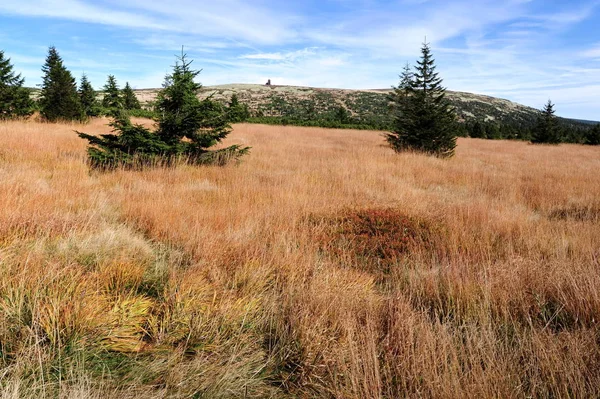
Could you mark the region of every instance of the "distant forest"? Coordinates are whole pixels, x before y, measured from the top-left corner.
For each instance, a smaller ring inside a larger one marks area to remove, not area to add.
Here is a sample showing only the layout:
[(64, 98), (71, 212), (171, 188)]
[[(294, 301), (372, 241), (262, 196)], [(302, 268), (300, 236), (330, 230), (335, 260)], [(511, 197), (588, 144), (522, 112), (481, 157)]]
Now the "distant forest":
[[(257, 110), (252, 110), (248, 122), (269, 124), (374, 130), (389, 131), (392, 127), (394, 118), (389, 97), (377, 92), (357, 92), (347, 95), (342, 104), (332, 93), (323, 90), (307, 98), (293, 98), (277, 94), (271, 95), (269, 103), (260, 105)], [(503, 112), (491, 104), (478, 101), (461, 101), (458, 96), (449, 96), (458, 114), (457, 128), (459, 136), (477, 138), (531, 140), (534, 126), (541, 111), (532, 110), (528, 112), (519, 111), (511, 112)], [(594, 129), (598, 129), (596, 122), (558, 118), (563, 142), (584, 144)]]

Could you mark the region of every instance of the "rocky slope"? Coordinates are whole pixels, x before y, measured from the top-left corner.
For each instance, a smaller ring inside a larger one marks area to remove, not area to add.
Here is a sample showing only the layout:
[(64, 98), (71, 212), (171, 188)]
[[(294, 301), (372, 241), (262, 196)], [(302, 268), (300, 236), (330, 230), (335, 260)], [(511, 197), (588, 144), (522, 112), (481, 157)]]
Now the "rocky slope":
[[(364, 90), (332, 89), (286, 86), (269, 86), (249, 84), (228, 84), (230, 85), (207, 86), (202, 89), (200, 97), (204, 98), (211, 97), (216, 100), (227, 102), (235, 92), (238, 96), (240, 101), (249, 105), (253, 115), (298, 117), (302, 115), (317, 112), (334, 112), (341, 107), (345, 108), (354, 117), (365, 119), (381, 118), (388, 113), (389, 105), (387, 98), (392, 89)], [(503, 99), (469, 93), (448, 91), (448, 96), (456, 107), (459, 119), (468, 120), (492, 121), (518, 123), (530, 121), (534, 118), (538, 110)], [(142, 103), (149, 104), (154, 100), (159, 89), (143, 89), (136, 92)]]

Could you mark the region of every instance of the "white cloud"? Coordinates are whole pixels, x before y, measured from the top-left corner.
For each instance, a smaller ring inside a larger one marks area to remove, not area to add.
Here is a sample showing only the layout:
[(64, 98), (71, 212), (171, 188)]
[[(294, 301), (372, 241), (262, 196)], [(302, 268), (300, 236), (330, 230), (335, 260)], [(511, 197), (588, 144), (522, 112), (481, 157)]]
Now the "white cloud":
[[(0, 14), (14, 14), (110, 25), (110, 32), (117, 32), (119, 46), (86, 52), (85, 41), (78, 32), (65, 33), (80, 48), (61, 51), (67, 66), (75, 69), (76, 75), (85, 69), (98, 85), (104, 81), (106, 74), (114, 71), (121, 82), (128, 78), (136, 87), (159, 86), (182, 45), (198, 67), (205, 69), (199, 80), (206, 84), (237, 83), (263, 83), (270, 77), (275, 83), (352, 88), (384, 88), (395, 84), (404, 62), (416, 59), (425, 36), (432, 43), (439, 70), (449, 89), (475, 92), (506, 97), (537, 107), (551, 97), (560, 110), (563, 103), (574, 113), (577, 106), (584, 110), (600, 109), (594, 91), (600, 83), (600, 73), (597, 62), (600, 58), (600, 43), (587, 43), (586, 49), (572, 45), (568, 49), (556, 39), (572, 27), (595, 15), (598, 0), (584, 0), (585, 4), (543, 4), (544, 13), (536, 12), (543, 0), (472, 1), (462, 0), (400, 0), (392, 2), (380, 0), (335, 0), (335, 11), (308, 12), (313, 2), (276, 2), (272, 0), (199, 2), (195, 0), (172, 0), (167, 3), (144, 0), (0, 0)], [(29, 72), (37, 65), (32, 81), (40, 78), (44, 51), (29, 45), (29, 52), (23, 50), (11, 56)], [(14, 37), (3, 35), (2, 40), (16, 48)]]
[(15, 64), (38, 65), (40, 66), (44, 63), (45, 59), (43, 56), (37, 57), (38, 56), (34, 56), (19, 54), (12, 54), (10, 55), (6, 54), (4, 55), (11, 59), (11, 63)]
[(289, 29), (289, 23), (294, 17), (283, 15), (271, 15), (269, 8), (239, 0), (223, 0), (199, 3), (193, 0), (171, 0), (167, 2), (140, 0), (126, 0), (124, 1), (111, 1), (116, 5), (124, 5), (150, 15), (160, 15), (160, 19), (168, 26), (168, 30), (196, 34), (208, 37), (218, 37), (251, 42), (261, 44), (277, 44), (291, 39), (296, 35)]
[(203, 40), (199, 41), (197, 36), (191, 35), (161, 34), (149, 33), (135, 35), (131, 40), (133, 43), (138, 44), (146, 48), (162, 50), (180, 51), (183, 45), (185, 51), (214, 52), (224, 49), (230, 48), (236, 46), (230, 41), (220, 40)]
[(167, 27), (152, 18), (145, 17), (136, 13), (117, 11), (92, 5), (76, 0), (28, 0), (26, 1), (10, 1), (0, 3), (0, 11), (7, 13), (30, 16), (60, 18), (110, 25), (127, 27), (151, 29), (158, 29), (165, 30)]
[(589, 18), (597, 5), (597, 3), (592, 3), (587, 5), (582, 8), (573, 10), (573, 9), (567, 11), (561, 12), (557, 12), (549, 14), (545, 14), (536, 16), (532, 16), (532, 19), (536, 20), (541, 20), (547, 23), (566, 25), (576, 23)]
[(258, 53), (241, 55), (239, 58), (242, 59), (261, 60), (280, 61), (292, 61), (317, 55), (320, 48), (316, 47), (310, 47), (299, 50), (291, 51), (283, 53), (279, 52), (275, 53)]
[(268, 9), (249, 5), (241, 0), (223, 0), (199, 5), (194, 0), (171, 0), (167, 2), (156, 2), (141, 0), (112, 1), (113, 7), (94, 5), (82, 0), (25, 0), (20, 2), (0, 2), (0, 12), (20, 15), (57, 18), (140, 29), (177, 32), (229, 39), (244, 40), (264, 44), (280, 43), (293, 38), (294, 34), (287, 27), (285, 21), (292, 17), (281, 16), (274, 18), (270, 16)]
[(508, 21), (523, 13), (522, 1), (516, 0), (511, 0), (501, 3), (484, 0), (476, 2), (464, 1), (446, 2), (442, 4), (436, 4), (431, 9), (416, 15), (412, 13), (403, 16), (401, 9), (396, 14), (383, 10), (375, 9), (362, 13), (358, 16), (350, 16), (344, 23), (313, 30), (306, 32), (307, 37), (317, 42), (346, 48), (359, 49), (383, 57), (412, 56), (418, 53), (421, 44), (425, 38), (434, 44), (442, 43), (446, 40), (469, 32), (478, 31), (487, 26)]
[(249, 54), (240, 56), (240, 58), (245, 59), (269, 60), (284, 60), (285, 56), (280, 53), (260, 53), (258, 54)]
[(600, 43), (595, 46), (587, 50), (581, 52), (580, 55), (583, 57), (587, 58), (591, 58), (600, 60)]

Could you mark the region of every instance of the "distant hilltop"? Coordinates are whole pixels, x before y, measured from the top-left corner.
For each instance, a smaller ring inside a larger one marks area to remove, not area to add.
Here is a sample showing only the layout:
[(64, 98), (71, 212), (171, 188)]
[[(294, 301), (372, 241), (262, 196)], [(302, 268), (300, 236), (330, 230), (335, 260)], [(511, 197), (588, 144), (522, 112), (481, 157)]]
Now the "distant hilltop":
[[(227, 102), (236, 93), (240, 101), (248, 105), (252, 113), (267, 116), (285, 116), (300, 109), (306, 109), (313, 112), (326, 112), (334, 108), (343, 107), (353, 116), (359, 116), (365, 118), (372, 118), (388, 113), (389, 103), (386, 96), (393, 90), (389, 89), (365, 89), (361, 90), (321, 88), (275, 85), (241, 84), (225, 84), (227, 85), (207, 86), (203, 87), (200, 94), (201, 99), (209, 97), (222, 102)], [(488, 96), (469, 93), (448, 91), (447, 95), (456, 108), (459, 119), (466, 121), (473, 120), (479, 120), (484, 122), (519, 123), (527, 123), (538, 114), (538, 110), (507, 100)], [(152, 103), (160, 89), (140, 89), (135, 92), (142, 103)]]

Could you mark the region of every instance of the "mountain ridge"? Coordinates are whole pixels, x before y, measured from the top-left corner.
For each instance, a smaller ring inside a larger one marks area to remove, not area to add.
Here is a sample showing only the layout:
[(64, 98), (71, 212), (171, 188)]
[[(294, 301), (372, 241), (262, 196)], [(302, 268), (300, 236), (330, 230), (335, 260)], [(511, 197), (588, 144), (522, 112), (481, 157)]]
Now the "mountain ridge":
[[(237, 95), (240, 101), (248, 105), (253, 115), (273, 117), (302, 117), (312, 112), (322, 113), (333, 112), (340, 106), (346, 109), (352, 117), (371, 120), (382, 119), (381, 123), (387, 123), (384, 116), (389, 113), (389, 102), (387, 97), (394, 89), (353, 89), (282, 85), (265, 85), (241, 83), (233, 83), (210, 86), (203, 86), (198, 96), (203, 99), (210, 97), (224, 103), (228, 102), (233, 94)], [(526, 106), (510, 100), (483, 94), (447, 90), (447, 96), (455, 107), (460, 121), (472, 121), (520, 124), (531, 124), (540, 111), (532, 107)], [(150, 105), (157, 95), (159, 88), (137, 89), (136, 94), (143, 104)], [(599, 123), (592, 121), (584, 121), (568, 118), (561, 118), (569, 123), (582, 124)]]

